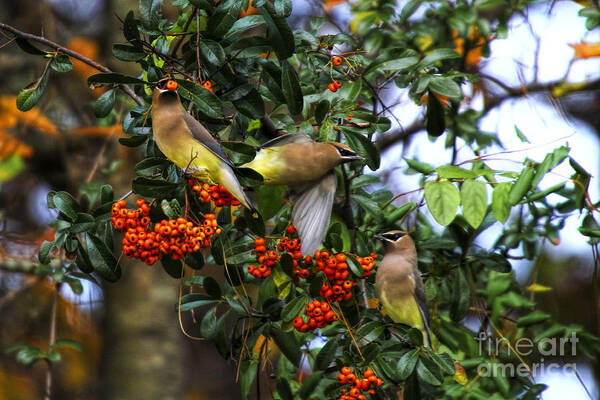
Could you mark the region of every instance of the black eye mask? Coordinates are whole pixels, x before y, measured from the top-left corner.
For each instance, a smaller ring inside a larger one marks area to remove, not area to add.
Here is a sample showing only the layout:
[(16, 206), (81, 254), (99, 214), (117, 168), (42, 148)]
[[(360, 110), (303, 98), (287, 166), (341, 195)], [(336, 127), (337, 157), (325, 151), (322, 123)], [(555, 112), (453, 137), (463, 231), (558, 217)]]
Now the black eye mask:
[(383, 237), (392, 241), (395, 241), (404, 236), (406, 235), (403, 233), (387, 233), (382, 235)]

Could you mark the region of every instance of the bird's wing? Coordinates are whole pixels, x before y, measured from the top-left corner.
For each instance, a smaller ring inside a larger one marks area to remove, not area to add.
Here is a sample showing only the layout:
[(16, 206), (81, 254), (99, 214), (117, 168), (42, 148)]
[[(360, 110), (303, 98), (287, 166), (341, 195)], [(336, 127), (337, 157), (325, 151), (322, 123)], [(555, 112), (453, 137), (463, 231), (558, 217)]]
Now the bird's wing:
[(415, 284), (414, 296), (416, 301), (423, 321), (423, 325), (426, 333), (427, 339), (429, 346), (431, 346), (431, 337), (429, 323), (429, 312), (424, 286), (419, 270), (416, 267), (413, 271), (413, 277)]
[(311, 138), (303, 134), (299, 133), (295, 133), (293, 134), (288, 134), (277, 137), (266, 142), (260, 146), (261, 149), (270, 147), (274, 147), (281, 146), (293, 143), (301, 143), (314, 142)]
[(217, 140), (213, 138), (213, 137), (204, 126), (188, 113), (184, 111), (184, 120), (194, 139), (204, 146), (228, 165), (233, 168), (235, 168), (234, 164), (229, 159), (227, 155), (221, 147)]
[(292, 196), (293, 207), (292, 218), (300, 236), (302, 245), (302, 253), (305, 255), (312, 255), (320, 246), (327, 231), (336, 190), (336, 177), (334, 172), (332, 171), (314, 184), (304, 190), (300, 191), (296, 188), (291, 189), (299, 194)]

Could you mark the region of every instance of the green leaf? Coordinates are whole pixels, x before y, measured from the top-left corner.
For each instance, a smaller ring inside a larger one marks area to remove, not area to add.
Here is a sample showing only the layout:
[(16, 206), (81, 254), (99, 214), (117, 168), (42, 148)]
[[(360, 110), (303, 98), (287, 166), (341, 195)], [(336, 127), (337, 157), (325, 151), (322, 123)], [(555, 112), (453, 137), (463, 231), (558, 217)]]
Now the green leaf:
[(256, 190), (257, 206), (259, 212), (265, 221), (271, 218), (284, 206), (283, 197), (286, 190), (284, 186), (273, 186), (261, 185)]
[(532, 183), (532, 187), (536, 187), (546, 173), (562, 162), (567, 157), (570, 150), (568, 146), (562, 146), (557, 148), (550, 153), (546, 155), (544, 159), (536, 169), (536, 173), (533, 179)]
[(44, 241), (41, 245), (39, 249), (38, 256), (40, 263), (45, 264), (50, 264), (51, 260), (51, 253), (55, 250), (55, 246), (54, 242)]
[(219, 285), (217, 281), (213, 278), (209, 276), (206, 276), (203, 281), (203, 287), (207, 294), (213, 298), (217, 300), (221, 298), (221, 290)]
[(123, 26), (123, 32), (124, 36), (127, 41), (136, 41), (140, 38), (136, 20), (135, 19), (134, 14), (131, 9), (126, 16)]
[(440, 370), (438, 366), (434, 362), (427, 358), (421, 357), (417, 365), (417, 372), (418, 376), (422, 381), (434, 386), (439, 386), (442, 382), (442, 375)]
[(500, 183), (495, 186), (492, 195), (492, 201), (491, 208), (494, 216), (500, 223), (504, 223), (508, 218), (510, 214), (511, 205), (509, 204), (508, 197), (511, 190), (512, 184), (508, 182), (503, 182), (505, 183)]
[(226, 60), (226, 56), (224, 51), (220, 44), (214, 41), (210, 40), (201, 40), (199, 43), (199, 48), (202, 55), (206, 60), (210, 64), (216, 67), (218, 67), (224, 64)]
[(210, 18), (210, 23), (208, 26), (208, 30), (216, 37), (220, 37), (226, 34), (230, 29), (238, 18), (240, 11), (242, 2), (238, 1), (233, 2), (229, 2), (230, 6), (224, 9), (219, 10), (219, 12)]
[(430, 81), (428, 87), (432, 91), (437, 93), (440, 95), (445, 96), (452, 100), (459, 101), (462, 99), (463, 95), (460, 87), (453, 79), (446, 77), (433, 77)]
[(251, 386), (255, 379), (258, 369), (258, 364), (254, 361), (249, 360), (241, 361), (240, 372), (240, 386), (242, 397), (243, 399), (247, 399)]
[(321, 100), (317, 105), (315, 109), (315, 120), (317, 124), (321, 124), (330, 109), (330, 104), (328, 100)]
[(252, 29), (261, 25), (265, 24), (265, 21), (262, 15), (250, 15), (237, 20), (231, 27), (228, 32), (224, 36), (224, 38), (228, 38), (242, 33), (248, 30)]
[(113, 72), (108, 73), (100, 73), (89, 76), (87, 81), (88, 85), (101, 84), (146, 84), (148, 83), (140, 79), (128, 76), (119, 73)]
[(212, 340), (216, 335), (217, 321), (216, 314), (216, 310), (212, 309), (206, 313), (201, 322), (200, 331), (201, 336), (208, 340)]
[(402, 24), (421, 6), (422, 2), (421, 0), (410, 0), (403, 7), (399, 17), (399, 23)]
[(282, 378), (277, 380), (276, 389), (277, 387), (277, 392), (282, 400), (294, 400), (294, 397), (287, 379)]
[(55, 341), (51, 345), (52, 348), (61, 347), (68, 347), (80, 352), (84, 351), (80, 343), (74, 340), (70, 339), (59, 339)]
[(519, 128), (515, 125), (515, 132), (517, 136), (520, 140), (522, 142), (531, 143)]
[(299, 315), (306, 306), (308, 302), (308, 298), (305, 296), (297, 296), (284, 306), (281, 313), (281, 317), (283, 322), (289, 322)]
[(119, 143), (124, 146), (129, 147), (137, 147), (143, 144), (148, 140), (148, 136), (146, 135), (131, 135), (131, 136), (123, 138), (119, 138)]
[(143, 51), (141, 47), (134, 46), (125, 44), (114, 44), (112, 48), (112, 52), (115, 58), (124, 61), (129, 62), (133, 62), (138, 61), (146, 57), (147, 54)]
[(114, 106), (115, 102), (115, 90), (114, 88), (107, 91), (94, 102), (93, 107), (94, 113), (97, 118), (102, 118), (107, 116), (112, 110)]
[(17, 96), (16, 102), (17, 108), (21, 111), (27, 111), (34, 107), (38, 102), (42, 95), (46, 87), (49, 76), (49, 69), (47, 65), (41, 77), (36, 81), (24, 88)]
[(366, 196), (356, 194), (352, 194), (352, 198), (362, 209), (376, 217), (377, 217), (381, 214), (381, 210), (377, 203)]
[(302, 93), (298, 79), (298, 76), (295, 70), (287, 60), (281, 60), (281, 67), (282, 71), (281, 76), (281, 85), (286, 102), (291, 113), (296, 115), (302, 113), (303, 103), (303, 98)]
[(540, 324), (548, 320), (552, 316), (539, 310), (536, 310), (528, 314), (519, 318), (517, 322), (517, 327), (528, 327), (534, 325)]
[(511, 206), (516, 204), (520, 202), (524, 197), (527, 192), (532, 188), (532, 184), (535, 174), (535, 169), (532, 167), (526, 167), (521, 173), (516, 181), (513, 185), (508, 195), (508, 201)]
[(182, 296), (180, 309), (183, 313), (183, 311), (187, 311), (210, 304), (216, 303), (216, 300), (207, 295), (199, 293), (190, 293)]
[(425, 175), (427, 175), (431, 174), (437, 170), (434, 167), (429, 164), (419, 161), (415, 159), (410, 159), (403, 157), (403, 158), (406, 162), (408, 165), (408, 167), (416, 171)]
[(26, 167), (22, 157), (17, 154), (18, 153), (14, 153), (0, 161), (0, 183), (6, 182), (12, 179), (21, 173)]
[(274, 8), (276, 13), (279, 17), (286, 18), (290, 16), (292, 11), (292, 5), (291, 0), (274, 0)]
[(419, 359), (419, 353), (418, 349), (413, 349), (404, 354), (398, 361), (397, 370), (398, 376), (400, 380), (405, 380), (411, 375), (414, 370)]
[(464, 181), (461, 187), (461, 198), (463, 209), (463, 215), (465, 219), (474, 229), (478, 228), (486, 214), (487, 208), (487, 197), (486, 186), (484, 182), (469, 179), (469, 180)]
[(468, 170), (462, 168), (454, 165), (447, 165), (449, 166), (444, 166), (436, 168), (435, 170), (440, 178), (445, 179), (468, 179), (475, 178), (478, 176), (475, 172)]
[(50, 67), (54, 70), (61, 73), (68, 72), (72, 70), (72, 65), (69, 56), (62, 54), (59, 53), (54, 57), (50, 63)]
[(349, 146), (359, 155), (364, 158), (369, 168), (374, 171), (378, 169), (380, 164), (380, 157), (375, 145), (371, 142), (367, 136), (355, 132), (345, 127), (340, 128), (348, 141)]
[(425, 183), (425, 197), (426, 203), (432, 215), (439, 224), (443, 226), (449, 225), (454, 219), (457, 213), (460, 202), (460, 195), (458, 190), (455, 185), (448, 181), (430, 181)]
[(151, 30), (158, 30), (159, 18), (158, 13), (162, 6), (162, 0), (140, 0), (139, 7), (139, 14), (142, 24), (146, 29)]
[(36, 55), (40, 55), (44, 56), (48, 53), (39, 49), (28, 41), (27, 39), (21, 38), (16, 38), (16, 40), (15, 41), (19, 48), (25, 52), (29, 54)]
[(82, 210), (77, 202), (68, 192), (60, 191), (55, 194), (53, 198), (54, 205), (56, 209), (67, 217), (71, 221), (75, 221), (77, 217), (77, 213)]
[(270, 330), (270, 333), (274, 341), (277, 345), (285, 357), (294, 365), (298, 367), (300, 363), (300, 349), (293, 333), (287, 333), (276, 327), (272, 326)]
[(162, 172), (170, 165), (170, 161), (164, 158), (154, 157), (150, 157), (142, 160), (135, 165), (134, 170), (137, 175), (149, 177), (158, 174)]
[(471, 292), (469, 284), (462, 268), (456, 270), (453, 288), (452, 300), (450, 313), (453, 321), (460, 321), (465, 317), (471, 304)]
[(175, 260), (170, 257), (165, 255), (161, 259), (161, 264), (165, 272), (171, 277), (175, 279), (180, 279), (183, 275), (183, 265), (181, 260)]
[(90, 261), (96, 273), (109, 282), (115, 282), (121, 277), (121, 268), (111, 250), (107, 246), (102, 239), (91, 233), (87, 233), (86, 236), (87, 251), (89, 256)]
[(420, 69), (433, 64), (439, 61), (456, 58), (460, 58), (462, 56), (453, 49), (447, 48), (439, 48), (434, 50), (426, 56), (419, 62), (417, 68)]
[(132, 185), (132, 189), (134, 193), (144, 196), (154, 198), (163, 198), (169, 196), (175, 190), (178, 185), (175, 183), (169, 182), (163, 179), (154, 179), (143, 177), (138, 177), (134, 179)]
[(327, 342), (320, 350), (317, 355), (315, 359), (315, 368), (319, 370), (324, 370), (328, 368), (331, 363), (334, 359), (339, 345), (337, 337), (331, 337)]
[(259, 9), (264, 18), (264, 19), (268, 26), (267, 37), (273, 49), (281, 61), (293, 55), (295, 48), (295, 42), (293, 34), (285, 19), (277, 15), (274, 6), (267, 0)]
[(444, 132), (446, 128), (445, 123), (445, 113), (444, 109), (442, 105), (435, 95), (429, 90), (428, 97), (427, 107), (426, 114), (426, 129), (429, 135), (434, 137), (438, 137)]
[(176, 79), (179, 85), (179, 92), (183, 98), (191, 99), (197, 110), (209, 118), (216, 119), (221, 118), (222, 106), (221, 100), (208, 90), (197, 84), (191, 81)]

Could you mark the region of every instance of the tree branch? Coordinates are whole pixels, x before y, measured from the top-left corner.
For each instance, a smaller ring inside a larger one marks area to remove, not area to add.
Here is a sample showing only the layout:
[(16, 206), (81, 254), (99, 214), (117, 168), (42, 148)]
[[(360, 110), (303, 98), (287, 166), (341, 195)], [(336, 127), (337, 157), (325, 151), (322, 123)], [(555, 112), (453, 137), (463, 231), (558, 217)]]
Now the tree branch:
[[(505, 84), (495, 77), (481, 74), (481, 77), (493, 83), (501, 88), (505, 93), (501, 95), (489, 97), (485, 98), (484, 112), (486, 113), (498, 106), (508, 99), (523, 97), (531, 94), (538, 93), (551, 92), (554, 87), (564, 82), (563, 79), (548, 83), (540, 84), (535, 82), (518, 87), (511, 87)], [(425, 122), (424, 118), (420, 118), (408, 127), (404, 128), (399, 128), (381, 136), (375, 141), (375, 145), (381, 153), (399, 141), (403, 140), (417, 133), (425, 128)], [(583, 86), (577, 89), (577, 92), (600, 89), (600, 79), (589, 82)]]
[[(23, 32), (9, 25), (0, 22), (0, 29), (11, 33), (17, 37), (37, 42), (54, 49), (78, 60), (102, 72), (113, 72), (111, 69), (74, 51), (60, 45), (43, 37)], [(140, 97), (136, 95), (133, 89), (128, 85), (122, 84), (118, 87), (132, 98), (138, 105), (142, 106), (146, 104)]]

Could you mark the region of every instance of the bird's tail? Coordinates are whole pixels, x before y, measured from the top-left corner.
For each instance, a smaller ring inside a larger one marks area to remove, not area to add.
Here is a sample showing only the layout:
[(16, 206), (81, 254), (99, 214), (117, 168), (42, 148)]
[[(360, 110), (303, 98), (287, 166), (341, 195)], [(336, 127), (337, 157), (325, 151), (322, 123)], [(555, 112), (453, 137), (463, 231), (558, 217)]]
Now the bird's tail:
[(254, 212), (256, 209), (253, 203), (244, 191), (232, 168), (225, 165), (221, 167), (218, 183), (224, 187), (245, 207)]
[(319, 248), (328, 229), (336, 188), (336, 178), (334, 173), (330, 173), (310, 187), (302, 191), (292, 198), (293, 206), (292, 220), (297, 229), (301, 239), (301, 250), (303, 255), (312, 255)]

